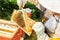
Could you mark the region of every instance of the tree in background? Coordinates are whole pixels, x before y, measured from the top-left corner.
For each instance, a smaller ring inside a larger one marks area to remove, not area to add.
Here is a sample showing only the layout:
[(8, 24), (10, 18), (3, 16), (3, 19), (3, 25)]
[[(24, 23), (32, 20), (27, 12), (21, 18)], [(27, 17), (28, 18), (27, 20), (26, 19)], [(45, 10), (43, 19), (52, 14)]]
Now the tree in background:
[(13, 9), (18, 9), (18, 7), (15, 1), (9, 0), (0, 0), (0, 18), (3, 19), (10, 20), (11, 12), (12, 14)]

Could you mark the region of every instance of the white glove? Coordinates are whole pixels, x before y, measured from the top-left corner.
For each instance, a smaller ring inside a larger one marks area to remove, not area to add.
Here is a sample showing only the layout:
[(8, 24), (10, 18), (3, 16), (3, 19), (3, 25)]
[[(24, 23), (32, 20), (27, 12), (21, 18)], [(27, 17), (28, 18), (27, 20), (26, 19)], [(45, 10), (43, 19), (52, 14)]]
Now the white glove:
[(48, 35), (44, 33), (44, 27), (42, 23), (41, 22), (37, 22), (33, 25), (32, 29), (36, 32), (37, 36), (37, 39), (40, 40), (49, 40), (49, 39)]
[(17, 0), (17, 4), (19, 7), (23, 6), (24, 7), (27, 1), (28, 0)]

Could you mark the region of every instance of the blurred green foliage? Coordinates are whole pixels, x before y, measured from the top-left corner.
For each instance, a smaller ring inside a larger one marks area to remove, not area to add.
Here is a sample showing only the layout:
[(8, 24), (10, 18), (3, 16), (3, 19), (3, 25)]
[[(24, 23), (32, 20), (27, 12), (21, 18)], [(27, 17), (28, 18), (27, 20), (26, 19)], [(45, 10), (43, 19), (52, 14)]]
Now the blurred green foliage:
[(32, 32), (31, 36), (26, 35), (24, 39), (25, 40), (37, 40), (37, 36), (35, 32), (33, 30), (33, 34)]
[[(0, 0), (0, 18), (3, 19), (10, 20), (11, 14), (14, 9), (18, 9), (18, 6), (16, 2), (18, 0)], [(33, 4), (32, 4), (29, 2), (27, 2), (24, 8), (28, 8), (32, 9), (32, 16), (31, 17), (32, 19), (37, 21), (40, 20), (44, 13), (40, 10)], [(40, 19), (39, 20), (39, 18), (40, 18)]]
[(44, 14), (44, 13), (33, 4), (29, 2), (27, 2), (24, 8), (30, 8), (32, 10), (32, 14), (31, 18), (36, 21), (41, 21), (41, 19)]
[(0, 18), (3, 19), (10, 20), (11, 14), (14, 9), (18, 9), (17, 3), (16, 5), (15, 2), (13, 2), (9, 0), (0, 0)]
[(14, 4), (17, 4), (17, 0), (8, 0)]

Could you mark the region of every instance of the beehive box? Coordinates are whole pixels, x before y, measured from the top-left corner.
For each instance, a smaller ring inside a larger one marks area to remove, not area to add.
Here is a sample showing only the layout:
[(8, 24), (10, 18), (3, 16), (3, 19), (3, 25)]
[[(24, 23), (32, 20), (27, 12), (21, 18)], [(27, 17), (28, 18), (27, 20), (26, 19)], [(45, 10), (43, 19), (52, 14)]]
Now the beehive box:
[(0, 40), (20, 40), (20, 37), (22, 37), (23, 32), (15, 23), (8, 21), (4, 20), (0, 20)]

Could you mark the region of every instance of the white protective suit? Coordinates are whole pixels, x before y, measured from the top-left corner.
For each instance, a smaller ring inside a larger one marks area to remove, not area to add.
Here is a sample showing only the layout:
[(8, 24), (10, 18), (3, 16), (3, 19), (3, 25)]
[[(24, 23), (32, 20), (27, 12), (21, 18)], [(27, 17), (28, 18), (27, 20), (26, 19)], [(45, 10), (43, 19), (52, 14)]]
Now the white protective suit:
[[(51, 32), (55, 34), (57, 35), (52, 37), (59, 37), (60, 39), (60, 18), (58, 21), (58, 17), (54, 16), (56, 17), (52, 16), (49, 18), (50, 19), (46, 21), (44, 25), (45, 25), (46, 28)], [(47, 32), (48, 32), (48, 31), (47, 30)], [(50, 33), (49, 32), (49, 34), (50, 34)], [(52, 36), (52, 35), (51, 34), (51, 36)]]

